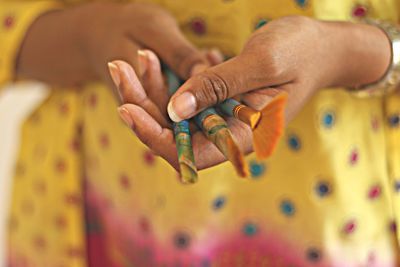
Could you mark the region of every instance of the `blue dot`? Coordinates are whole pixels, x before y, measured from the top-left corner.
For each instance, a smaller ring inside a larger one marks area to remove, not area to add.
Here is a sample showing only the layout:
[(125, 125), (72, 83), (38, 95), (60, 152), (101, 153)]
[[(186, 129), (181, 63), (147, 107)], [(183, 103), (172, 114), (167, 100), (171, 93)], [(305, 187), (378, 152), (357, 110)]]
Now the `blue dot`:
[(226, 202), (226, 198), (224, 196), (220, 196), (218, 197), (213, 201), (212, 206), (214, 210), (218, 210), (222, 208), (225, 204)]
[(291, 201), (287, 200), (285, 200), (281, 202), (281, 206), (280, 206), (282, 213), (286, 215), (286, 216), (290, 216), (294, 215), (295, 211), (295, 209), (294, 205)]
[(254, 160), (253, 160), (249, 163), (250, 167), (250, 172), (252, 177), (255, 178), (260, 178), (264, 173), (266, 168), (265, 163), (261, 162), (258, 162)]
[(305, 7), (307, 4), (308, 0), (295, 0), (296, 3), (301, 7)]
[(258, 226), (253, 223), (250, 222), (246, 223), (243, 227), (243, 233), (247, 236), (254, 236), (258, 231)]
[(300, 150), (301, 146), (301, 142), (297, 135), (293, 134), (289, 136), (288, 140), (288, 144), (291, 149), (296, 151)]
[(400, 192), (400, 180), (396, 180), (394, 183), (394, 188), (396, 192)]
[(201, 264), (201, 267), (210, 267), (211, 265), (211, 264), (210, 260), (206, 259), (204, 259)]
[(314, 248), (309, 248), (311, 249), (308, 249), (306, 253), (307, 257), (308, 260), (312, 262), (316, 262), (321, 260), (322, 254), (318, 249)]
[(328, 128), (332, 128), (333, 124), (334, 126), (335, 121), (335, 117), (334, 113), (330, 112), (326, 112), (326, 114), (325, 112), (322, 118), (322, 123), (324, 127)]
[(391, 115), (388, 119), (389, 123), (392, 128), (398, 127), (400, 124), (400, 115), (398, 114), (394, 115)]
[(255, 27), (255, 31), (256, 30), (262, 27), (268, 23), (268, 20), (263, 18), (261, 19), (257, 22), (257, 23)]
[(324, 197), (328, 195), (331, 191), (330, 185), (326, 182), (319, 182), (316, 187), (316, 192), (320, 197)]

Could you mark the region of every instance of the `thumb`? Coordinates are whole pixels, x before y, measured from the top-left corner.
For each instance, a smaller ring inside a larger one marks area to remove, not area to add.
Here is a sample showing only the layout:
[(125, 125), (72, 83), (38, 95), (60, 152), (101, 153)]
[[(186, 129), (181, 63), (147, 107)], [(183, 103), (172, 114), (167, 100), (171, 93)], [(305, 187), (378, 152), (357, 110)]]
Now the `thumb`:
[(208, 69), (192, 77), (183, 84), (171, 98), (168, 107), (168, 112), (170, 117), (173, 121), (178, 122), (184, 119), (189, 119), (207, 107), (213, 106), (223, 101), (228, 98), (244, 93), (269, 86), (273, 81), (266, 77), (266, 71), (261, 64), (246, 55), (242, 54), (223, 63)]

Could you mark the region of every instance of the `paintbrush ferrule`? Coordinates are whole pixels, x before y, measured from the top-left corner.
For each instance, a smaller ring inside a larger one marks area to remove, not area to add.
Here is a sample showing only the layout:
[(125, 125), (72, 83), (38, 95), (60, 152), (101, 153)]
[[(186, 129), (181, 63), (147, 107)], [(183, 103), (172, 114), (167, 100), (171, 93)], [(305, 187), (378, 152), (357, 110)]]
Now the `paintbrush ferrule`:
[(248, 125), (253, 129), (255, 129), (260, 120), (261, 116), (260, 112), (240, 103), (240, 102), (237, 101), (233, 99), (227, 99), (219, 105), (219, 108), (225, 115), (234, 117), (240, 120)]

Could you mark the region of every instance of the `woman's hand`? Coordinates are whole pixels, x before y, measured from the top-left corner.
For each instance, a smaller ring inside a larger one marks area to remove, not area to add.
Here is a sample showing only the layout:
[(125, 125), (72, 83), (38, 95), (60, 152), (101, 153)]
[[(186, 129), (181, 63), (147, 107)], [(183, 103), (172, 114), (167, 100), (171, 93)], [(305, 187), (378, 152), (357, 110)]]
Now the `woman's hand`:
[(368, 25), (343, 22), (323, 22), (304, 17), (286, 17), (271, 22), (255, 32), (246, 45), (240, 55), (190, 78), (174, 95), (169, 102), (168, 111), (170, 118), (175, 121), (190, 118), (208, 106), (212, 106), (230, 97), (243, 94), (243, 101), (247, 104), (256, 108), (264, 107), (270, 98), (282, 91), (289, 92), (289, 99), (287, 107), (287, 116), (290, 120), (301, 108), (315, 91), (321, 88), (339, 86), (355, 86), (371, 83), (380, 79), (384, 74), (389, 64), (391, 56), (390, 44), (384, 32), (376, 27)]
[[(169, 97), (167, 89), (163, 79), (158, 58), (152, 51), (146, 50), (139, 52), (139, 67), (143, 72), (137, 75), (133, 69), (128, 63), (119, 60), (113, 61), (110, 70), (112, 76), (115, 84), (118, 88), (124, 104), (118, 109), (121, 117), (143, 143), (149, 147), (153, 152), (167, 160), (174, 168), (179, 169), (176, 146), (172, 129), (167, 117), (166, 110)], [(193, 127), (191, 128), (192, 137), (192, 141), (195, 158), (198, 169), (203, 169), (225, 161), (224, 157), (215, 146), (215, 145), (208, 140), (202, 132)], [(235, 119), (228, 119), (228, 123), (233, 133), (242, 144), (251, 143), (251, 133), (248, 127)], [(222, 61), (222, 56), (216, 51), (205, 52), (205, 56), (208, 60), (209, 64), (213, 65)]]
[(194, 65), (201, 64), (206, 61), (202, 54), (182, 35), (176, 22), (170, 14), (157, 5), (136, 3), (130, 4), (124, 4), (100, 2), (85, 4), (63, 10), (50, 12), (39, 17), (33, 24), (28, 32), (20, 51), (19, 59), (17, 63), (17, 75), (21, 77), (39, 80), (52, 84), (66, 86), (79, 84), (93, 80), (110, 81), (106, 63), (116, 59), (121, 59), (129, 63), (138, 71), (137, 66), (137, 50), (141, 48), (149, 48), (157, 52), (165, 63), (182, 77), (188, 78)]

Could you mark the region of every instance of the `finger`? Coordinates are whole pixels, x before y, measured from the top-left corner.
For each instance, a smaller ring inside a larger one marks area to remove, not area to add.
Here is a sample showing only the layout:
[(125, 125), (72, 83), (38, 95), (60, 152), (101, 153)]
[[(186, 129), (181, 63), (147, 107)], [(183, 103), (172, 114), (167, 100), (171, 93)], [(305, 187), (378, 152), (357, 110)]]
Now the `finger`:
[(179, 121), (192, 117), (200, 111), (210, 106), (217, 104), (230, 97), (250, 91), (278, 84), (280, 81), (276, 79), (274, 74), (269, 75), (268, 64), (260, 63), (260, 59), (252, 55), (245, 54), (231, 59), (216, 66), (212, 67), (201, 73), (194, 76), (185, 82), (172, 97), (168, 105), (168, 111), (170, 118), (174, 121)]
[(168, 161), (175, 169), (178, 169), (179, 164), (178, 164), (176, 151), (173, 133), (170, 129), (164, 128), (148, 113), (141, 107), (133, 104), (125, 104), (118, 108), (119, 113), (121, 117), (124, 121), (134, 132), (141, 141), (158, 155), (162, 157)]
[(138, 57), (139, 69), (142, 83), (150, 100), (155, 103), (165, 117), (167, 117), (166, 109), (169, 98), (167, 88), (162, 75), (160, 62), (158, 58), (155, 53), (150, 50), (138, 50)]
[(219, 49), (215, 48), (212, 49), (207, 51), (206, 52), (206, 57), (208, 61), (209, 61), (212, 66), (217, 65), (221, 63), (225, 60), (223, 55), (221, 51)]
[(110, 72), (112, 76), (116, 80), (116, 84), (118, 88), (123, 103), (129, 103), (141, 106), (144, 109), (152, 116), (162, 125), (167, 128), (168, 122), (164, 117), (157, 106), (148, 98), (146, 93), (137, 77), (135, 72), (131, 66), (127, 63), (120, 60), (115, 60), (110, 65)]
[[(130, 65), (136, 70), (138, 70), (138, 57), (136, 51), (141, 48), (129, 39), (130, 38), (126, 38), (115, 44), (109, 51), (109, 55), (105, 58), (110, 62), (118, 59), (126, 62)], [(115, 79), (110, 76), (109, 66), (102, 66), (101, 69), (105, 81), (109, 86), (109, 87), (115, 89), (112, 91), (116, 97), (117, 101), (121, 104), (124, 103), (119, 92), (118, 88), (111, 78)]]
[[(189, 78), (194, 67), (198, 65), (210, 66), (206, 58), (193, 44), (188, 41), (179, 28), (176, 23), (168, 22), (168, 25), (160, 25), (157, 23), (142, 28), (141, 32), (135, 34), (135, 39), (140, 42), (148, 48), (156, 52), (165, 63), (182, 78), (186, 79)], [(134, 31), (140, 31), (138, 28)]]

